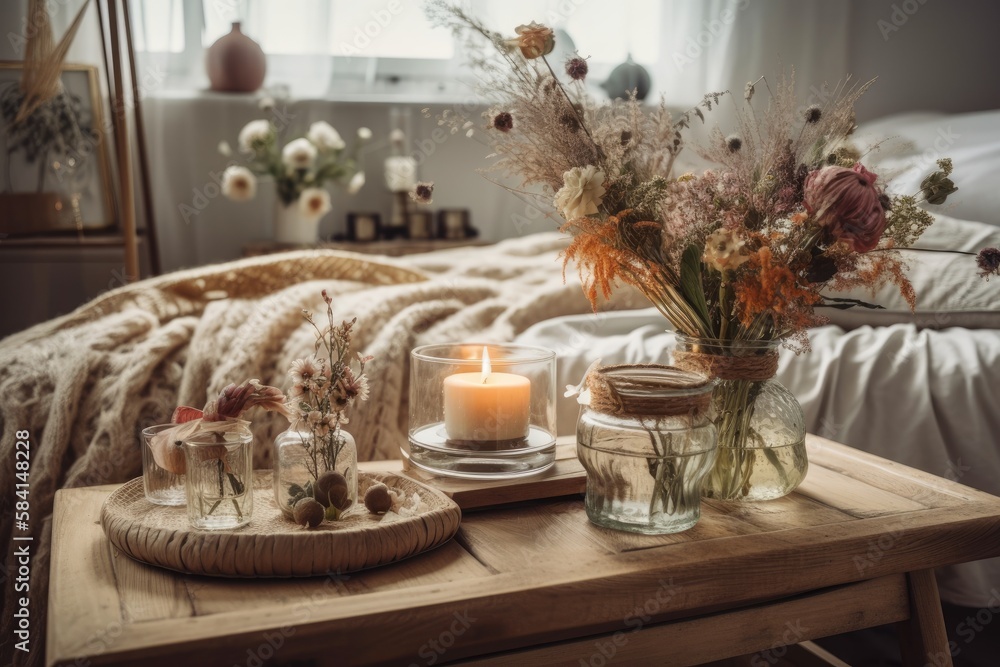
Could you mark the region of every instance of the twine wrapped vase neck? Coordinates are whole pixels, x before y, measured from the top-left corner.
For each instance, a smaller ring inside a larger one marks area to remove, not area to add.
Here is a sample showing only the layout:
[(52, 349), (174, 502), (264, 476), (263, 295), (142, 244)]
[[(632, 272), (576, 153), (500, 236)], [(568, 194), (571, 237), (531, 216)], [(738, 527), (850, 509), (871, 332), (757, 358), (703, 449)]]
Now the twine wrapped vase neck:
[(764, 353), (747, 356), (737, 356), (714, 354), (701, 351), (689, 351), (675, 350), (674, 359), (677, 366), (683, 369), (723, 380), (765, 381), (775, 377), (778, 367), (778, 353), (774, 350), (769, 350)]
[(618, 417), (635, 417), (646, 416), (659, 417), (688, 415), (699, 416), (707, 412), (710, 406), (714, 381), (705, 375), (670, 366), (655, 364), (603, 366), (595, 369), (587, 376), (587, 384), (590, 394), (589, 409)]

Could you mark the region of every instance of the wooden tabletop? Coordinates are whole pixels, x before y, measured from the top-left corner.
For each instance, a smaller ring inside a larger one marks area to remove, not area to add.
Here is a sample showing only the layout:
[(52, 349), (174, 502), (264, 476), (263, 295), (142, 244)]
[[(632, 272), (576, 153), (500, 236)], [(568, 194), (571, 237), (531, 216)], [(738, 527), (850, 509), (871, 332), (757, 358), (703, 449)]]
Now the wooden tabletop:
[[(140, 564), (112, 551), (99, 526), (100, 506), (114, 486), (59, 490), (55, 503), (46, 664), (70, 664), (85, 656), (91, 665), (257, 664), (253, 658), (308, 665), (378, 663), (433, 664), (558, 641), (597, 651), (581, 638), (608, 632), (626, 638), (621, 650), (642, 648), (643, 641), (662, 641), (670, 635), (624, 634), (666, 621), (776, 600), (787, 600), (789, 618), (811, 624), (805, 592), (851, 586), (868, 594), (871, 624), (901, 620), (884, 600), (907, 595), (894, 579), (903, 573), (1000, 555), (1000, 498), (810, 435), (808, 477), (794, 494), (776, 501), (743, 504), (705, 501), (701, 523), (685, 533), (663, 536), (640, 536), (600, 528), (587, 522), (580, 496), (535, 501), (498, 509), (467, 512), (457, 537), (438, 549), (403, 562), (363, 572), (293, 580), (231, 580), (186, 576)], [(678, 639), (695, 641), (693, 632)]]

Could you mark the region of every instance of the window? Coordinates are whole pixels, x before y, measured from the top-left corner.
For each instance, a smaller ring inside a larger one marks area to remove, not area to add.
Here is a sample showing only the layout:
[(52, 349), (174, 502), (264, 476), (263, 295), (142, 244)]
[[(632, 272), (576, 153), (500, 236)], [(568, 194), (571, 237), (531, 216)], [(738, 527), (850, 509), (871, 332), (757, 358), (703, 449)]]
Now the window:
[[(268, 55), (268, 85), (285, 85), (297, 96), (326, 95), (330, 90), (374, 93), (403, 91), (410, 82), (412, 91), (442, 90), (469, 73), (462, 66), (461, 50), (447, 30), (433, 27), (424, 15), (424, 3), (413, 0), (139, 0), (133, 3), (135, 43), (141, 57), (162, 67), (168, 74), (168, 88), (197, 89), (207, 86), (203, 65), (203, 51), (230, 30), (233, 21), (240, 21), (242, 31), (257, 40)], [(569, 56), (577, 43), (581, 55), (589, 58), (594, 81), (602, 79), (613, 67), (631, 57), (642, 65), (655, 66), (664, 55), (660, 27), (665, 10), (660, 0), (504, 0), (469, 4), (489, 26), (513, 35), (516, 25), (534, 20), (559, 30), (557, 59)]]
[(591, 59), (593, 65), (616, 65), (625, 61), (630, 54), (636, 62), (654, 66), (660, 58), (661, 39), (659, 30), (662, 2), (658, 0), (630, 0), (626, 2), (599, 0), (566, 0), (550, 2), (535, 0), (505, 0), (501, 2), (477, 3), (476, 7), (487, 24), (499, 30), (505, 29), (512, 33), (515, 26), (532, 20), (566, 32), (580, 51), (580, 55)]

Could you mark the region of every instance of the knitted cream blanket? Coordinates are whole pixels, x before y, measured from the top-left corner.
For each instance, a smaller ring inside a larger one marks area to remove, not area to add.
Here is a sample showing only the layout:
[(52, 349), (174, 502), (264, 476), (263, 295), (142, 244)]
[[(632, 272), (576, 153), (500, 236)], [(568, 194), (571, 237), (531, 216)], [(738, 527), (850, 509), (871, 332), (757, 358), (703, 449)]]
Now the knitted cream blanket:
[[(0, 340), (0, 477), (0, 538), (6, 544), (4, 610), (12, 610), (15, 595), (8, 579), (16, 570), (13, 547), (15, 432), (25, 429), (30, 435), (30, 534), (34, 536), (30, 592), (31, 596), (33, 661), (41, 659), (48, 571), (50, 523), (56, 489), (122, 482), (141, 474), (140, 429), (166, 421), (177, 404), (200, 407), (229, 383), (256, 377), (266, 384), (287, 388), (286, 370), (292, 360), (310, 353), (315, 337), (301, 315), (305, 308), (323, 317), (322, 288), (333, 294), (336, 318), (358, 317), (356, 348), (376, 357), (368, 368), (373, 387), (369, 400), (355, 407), (347, 428), (357, 440), (360, 459), (395, 458), (407, 428), (408, 354), (415, 345), (461, 340), (506, 342), (534, 323), (556, 316), (586, 312), (590, 309), (574, 276), (563, 282), (559, 252), (566, 243), (564, 236), (548, 232), (487, 247), (450, 250), (396, 260), (329, 251), (304, 251), (254, 258), (165, 275), (110, 291), (72, 313)], [(255, 417), (256, 467), (270, 467), (270, 441), (289, 424), (280, 416)], [(3, 613), (1, 658), (12, 655), (13, 618)]]

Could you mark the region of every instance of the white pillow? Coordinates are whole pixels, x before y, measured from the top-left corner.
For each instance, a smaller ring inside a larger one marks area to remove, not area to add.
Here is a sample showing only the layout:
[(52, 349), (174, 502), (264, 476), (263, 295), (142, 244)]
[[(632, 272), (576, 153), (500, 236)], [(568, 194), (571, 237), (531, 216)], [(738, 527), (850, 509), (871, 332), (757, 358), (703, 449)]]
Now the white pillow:
[[(819, 312), (830, 319), (830, 323), (848, 330), (866, 325), (877, 326), (910, 323), (921, 329), (942, 329), (950, 327), (961, 327), (975, 329), (1000, 329), (1000, 278), (985, 279), (980, 277), (975, 257), (950, 253), (903, 251), (902, 253), (910, 268), (908, 276), (917, 294), (917, 310), (913, 313), (895, 286), (885, 286), (873, 295), (866, 289), (858, 289), (841, 292), (830, 291), (826, 295), (841, 298), (852, 298), (883, 306), (884, 310), (875, 310), (859, 307), (843, 310), (822, 307)], [(918, 247), (976, 252), (985, 247), (1000, 247), (1000, 227), (937, 215), (934, 223), (921, 238)]]
[(943, 156), (952, 158), (954, 166), (953, 180), (960, 190), (939, 209), (942, 213), (968, 220), (977, 220), (993, 225), (1000, 225), (1000, 190), (997, 186), (997, 175), (1000, 171), (1000, 110), (964, 114), (916, 113), (899, 114), (863, 124), (853, 137), (858, 146), (866, 147), (882, 140), (882, 145), (862, 158), (866, 165), (891, 176), (890, 191), (903, 194), (917, 194), (922, 179), (936, 168), (935, 161)]

